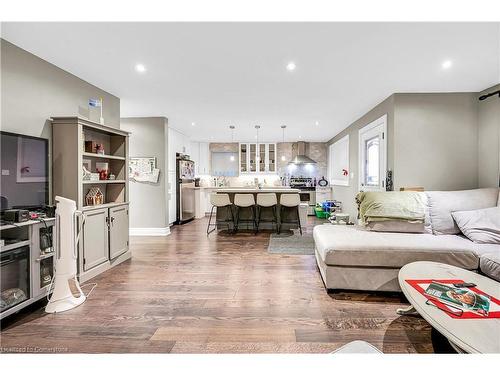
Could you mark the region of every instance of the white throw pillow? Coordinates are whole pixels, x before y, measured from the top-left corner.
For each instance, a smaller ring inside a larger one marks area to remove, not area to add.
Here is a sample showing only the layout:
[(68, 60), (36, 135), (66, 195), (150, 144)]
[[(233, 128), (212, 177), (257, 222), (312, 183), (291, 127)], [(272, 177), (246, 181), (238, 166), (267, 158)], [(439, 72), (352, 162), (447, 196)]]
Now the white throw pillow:
[(499, 188), (483, 188), (478, 189), (455, 191), (430, 191), (426, 192), (428, 199), (430, 218), (433, 234), (437, 235), (456, 234), (460, 234), (460, 229), (455, 223), (451, 213), (458, 211), (465, 211), (482, 209), (490, 207), (495, 207), (498, 200)]
[(471, 240), (477, 243), (481, 243), (500, 244), (500, 207), (492, 207), (470, 211), (460, 211), (452, 212), (452, 215), (457, 225), (463, 234)]
[(411, 233), (424, 233), (426, 232), (424, 223), (414, 223), (402, 220), (387, 220), (385, 221), (377, 221), (369, 222), (366, 226), (367, 230), (378, 232), (388, 232)]

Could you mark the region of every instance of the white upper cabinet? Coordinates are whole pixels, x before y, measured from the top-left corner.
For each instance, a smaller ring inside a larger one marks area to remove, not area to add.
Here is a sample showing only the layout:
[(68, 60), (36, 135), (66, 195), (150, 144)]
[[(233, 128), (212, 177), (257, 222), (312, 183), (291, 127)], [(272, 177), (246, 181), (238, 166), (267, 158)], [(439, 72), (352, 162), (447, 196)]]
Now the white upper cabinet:
[(176, 166), (176, 153), (181, 153), (190, 155), (191, 147), (191, 143), (188, 136), (185, 135), (172, 128), (168, 127), (168, 169), (175, 172)]
[(210, 161), (209, 144), (206, 142), (200, 142), (199, 145), (199, 174), (202, 175), (209, 175), (210, 173)]
[(240, 143), (239, 147), (240, 157), (240, 173), (244, 174), (253, 173), (276, 173), (277, 170), (276, 165), (276, 143)]
[(195, 162), (195, 175), (206, 175), (210, 174), (209, 162), (210, 162), (209, 148), (209, 144), (205, 142), (190, 142), (189, 151), (190, 159)]

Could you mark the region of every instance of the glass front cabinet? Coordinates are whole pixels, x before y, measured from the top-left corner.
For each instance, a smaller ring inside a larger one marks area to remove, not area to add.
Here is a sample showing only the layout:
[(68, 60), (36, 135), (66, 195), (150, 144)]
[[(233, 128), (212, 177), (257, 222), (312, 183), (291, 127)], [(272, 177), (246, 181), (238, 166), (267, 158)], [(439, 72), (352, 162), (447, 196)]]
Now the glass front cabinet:
[(277, 173), (276, 162), (276, 143), (240, 143), (240, 173), (244, 174), (255, 173)]

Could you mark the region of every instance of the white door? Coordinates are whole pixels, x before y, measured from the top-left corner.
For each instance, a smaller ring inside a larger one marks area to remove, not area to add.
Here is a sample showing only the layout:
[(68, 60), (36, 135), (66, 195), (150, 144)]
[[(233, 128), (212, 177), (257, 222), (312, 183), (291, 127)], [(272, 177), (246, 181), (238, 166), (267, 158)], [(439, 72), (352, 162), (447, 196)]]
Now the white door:
[(387, 114), (367, 125), (359, 130), (359, 191), (385, 191), (385, 181), (387, 169)]

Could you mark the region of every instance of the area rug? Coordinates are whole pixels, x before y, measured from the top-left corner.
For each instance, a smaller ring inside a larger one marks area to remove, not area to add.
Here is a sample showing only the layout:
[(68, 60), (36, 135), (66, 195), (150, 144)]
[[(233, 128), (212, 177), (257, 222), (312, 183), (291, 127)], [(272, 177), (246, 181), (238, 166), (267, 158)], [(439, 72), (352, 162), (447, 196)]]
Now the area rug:
[(271, 233), (268, 249), (268, 253), (277, 254), (300, 255), (314, 255), (314, 242), (313, 237), (311, 233), (304, 233), (302, 236), (298, 233), (287, 232), (281, 234)]

